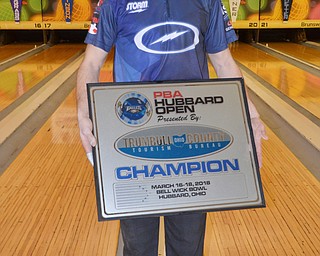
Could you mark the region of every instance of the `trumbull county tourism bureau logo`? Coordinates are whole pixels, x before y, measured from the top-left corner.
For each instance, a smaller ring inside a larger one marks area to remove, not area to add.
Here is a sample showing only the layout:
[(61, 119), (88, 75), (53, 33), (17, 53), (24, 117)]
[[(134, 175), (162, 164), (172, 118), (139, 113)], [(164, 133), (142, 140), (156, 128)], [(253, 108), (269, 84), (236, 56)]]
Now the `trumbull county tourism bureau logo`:
[(140, 159), (169, 160), (188, 159), (213, 154), (222, 151), (231, 145), (233, 141), (233, 136), (228, 132), (222, 129), (214, 127), (197, 125), (167, 125), (165, 126), (158, 126), (137, 130), (124, 135), (117, 139), (115, 143), (115, 147), (118, 152), (127, 156)]
[(120, 120), (127, 125), (132, 126), (139, 126), (144, 124), (149, 121), (152, 114), (152, 108), (150, 103), (148, 99), (143, 95), (139, 93), (135, 92), (131, 92), (122, 95), (117, 101), (115, 106), (117, 115)]

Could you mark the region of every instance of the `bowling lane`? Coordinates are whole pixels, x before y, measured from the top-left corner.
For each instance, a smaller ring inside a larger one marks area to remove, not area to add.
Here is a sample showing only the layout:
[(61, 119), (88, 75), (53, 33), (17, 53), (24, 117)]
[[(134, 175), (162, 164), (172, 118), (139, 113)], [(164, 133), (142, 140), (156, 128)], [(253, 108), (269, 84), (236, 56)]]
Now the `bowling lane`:
[(301, 60), (308, 63), (312, 64), (312, 65), (320, 67), (320, 48), (318, 49), (312, 48), (305, 45), (295, 43), (287, 42), (271, 42), (267, 43), (263, 43), (266, 45), (271, 48), (284, 53), (293, 57)]
[[(79, 138), (76, 113), (76, 96), (74, 90), (39, 131), (15, 160), (0, 177), (0, 229), (3, 233), (0, 237), (0, 255), (58, 255), (91, 255), (116, 255), (119, 221), (98, 222), (97, 219), (93, 170), (86, 158)], [(210, 213), (208, 217), (204, 256), (217, 255), (319, 255), (319, 208), (320, 184), (312, 175), (279, 140), (268, 128), (269, 140), (263, 142), (264, 163), (261, 172), (268, 208)], [(111, 81), (111, 64), (107, 62), (104, 68), (103, 81)]]
[(231, 46), (230, 49), (235, 59), (274, 87), (289, 98), (291, 99), (317, 117), (320, 118), (320, 76), (316, 76), (311, 74), (266, 53), (247, 44), (239, 42)]
[[(87, 160), (79, 139), (76, 113), (75, 92), (73, 91), (35, 136), (17, 158), (0, 177), (0, 229), (3, 233), (0, 237), (0, 255), (57, 255), (57, 251), (62, 255), (115, 255), (119, 230), (119, 221), (97, 222), (94, 177), (92, 167)], [(312, 175), (279, 140), (272, 132), (268, 130), (269, 140), (263, 142), (264, 164), (261, 172), (267, 203), (267, 208), (236, 211), (211, 212), (208, 216), (204, 255), (319, 255), (319, 239), (320, 235), (319, 218), (320, 183)]]
[(40, 46), (40, 44), (24, 43), (26, 44), (12, 44), (0, 46), (0, 63), (17, 56), (25, 52)]
[(93, 169), (87, 160), (79, 138), (76, 111), (76, 98), (74, 90), (44, 125), (15, 160), (0, 177), (0, 228), (1, 232), (0, 241), (0, 255), (111, 255), (116, 255), (119, 228), (119, 221), (98, 222), (97, 215)]
[(263, 142), (263, 166), (261, 170), (261, 175), (266, 203), (266, 208), (246, 210), (225, 211), (209, 213), (207, 220), (207, 228), (205, 240), (205, 251), (204, 255), (208, 256), (215, 255), (264, 255), (268, 256), (283, 255), (320, 255), (320, 214), (320, 183), (303, 165), (267, 126), (267, 131), (269, 139)]
[(49, 75), (60, 67), (74, 55), (84, 50), (85, 46), (84, 44), (60, 44), (49, 48), (39, 53), (34, 55), (19, 63), (11, 67), (0, 72), (0, 82), (1, 80), (0, 95), (1, 99), (0, 104), (0, 111), (5, 108)]

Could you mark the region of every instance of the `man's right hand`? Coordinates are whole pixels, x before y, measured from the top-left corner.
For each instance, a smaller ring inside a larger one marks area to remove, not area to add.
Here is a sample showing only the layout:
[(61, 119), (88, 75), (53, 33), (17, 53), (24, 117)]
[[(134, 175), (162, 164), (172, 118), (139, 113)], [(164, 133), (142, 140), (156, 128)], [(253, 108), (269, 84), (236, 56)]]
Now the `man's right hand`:
[(92, 133), (92, 124), (91, 120), (87, 117), (78, 117), (78, 121), (80, 132), (80, 136), (82, 143), (84, 150), (85, 148), (86, 153), (91, 153), (92, 151), (92, 147), (95, 147), (96, 145), (96, 139)]
[(99, 80), (100, 69), (104, 63), (108, 53), (99, 48), (92, 45), (87, 45), (87, 46), (84, 58), (79, 68), (77, 78), (77, 96), (78, 118), (78, 122), (82, 144), (88, 158), (92, 165), (92, 147), (96, 146), (97, 142), (92, 132), (93, 126), (91, 120), (89, 119), (89, 115), (87, 97), (87, 91), (86, 87), (87, 83), (91, 83), (98, 82)]

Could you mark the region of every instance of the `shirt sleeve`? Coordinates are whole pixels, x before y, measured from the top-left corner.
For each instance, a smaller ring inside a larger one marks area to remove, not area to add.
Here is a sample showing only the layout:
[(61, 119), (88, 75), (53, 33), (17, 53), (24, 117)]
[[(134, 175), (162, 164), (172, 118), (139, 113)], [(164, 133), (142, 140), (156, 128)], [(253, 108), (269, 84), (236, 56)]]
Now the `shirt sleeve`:
[(116, 39), (117, 31), (117, 24), (116, 20), (112, 6), (112, 1), (100, 1), (95, 10), (93, 16), (89, 30), (85, 39), (85, 44), (91, 44), (107, 52), (110, 51)]
[(205, 38), (206, 51), (209, 53), (216, 53), (225, 50), (228, 46), (228, 44), (237, 40), (238, 39), (234, 30), (231, 23), (226, 10), (221, 1), (222, 0), (215, 0), (212, 7), (210, 13), (208, 30), (206, 31)]

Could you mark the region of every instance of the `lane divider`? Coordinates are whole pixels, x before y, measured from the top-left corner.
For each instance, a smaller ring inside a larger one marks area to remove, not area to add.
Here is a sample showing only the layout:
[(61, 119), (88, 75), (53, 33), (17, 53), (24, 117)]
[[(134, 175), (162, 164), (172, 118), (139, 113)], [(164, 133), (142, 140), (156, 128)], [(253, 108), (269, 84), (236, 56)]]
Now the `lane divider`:
[(2, 62), (0, 62), (0, 72), (26, 59), (31, 56), (36, 54), (46, 49), (50, 48), (50, 46), (46, 44), (43, 44), (39, 46), (29, 50), (14, 57), (9, 59)]
[(266, 88), (261, 83), (256, 80), (248, 73), (242, 69), (243, 74), (246, 82), (247, 87), (257, 95), (275, 112), (302, 136), (312, 145), (320, 152), (320, 127), (313, 122), (279, 97)]
[(23, 149), (35, 134), (69, 94), (75, 87), (76, 83), (76, 74), (84, 55), (82, 54), (68, 66), (49, 81), (34, 94), (33, 94), (8, 115), (0, 121), (0, 176)]
[(56, 76), (46, 83), (47, 84), (39, 89), (36, 94), (34, 94), (26, 100), (6, 117), (0, 121), (0, 144), (2, 144), (10, 135), (14, 131), (37, 109), (62, 85), (65, 80), (69, 77), (78, 69), (83, 58), (83, 55), (79, 57), (67, 67), (56, 75)]

